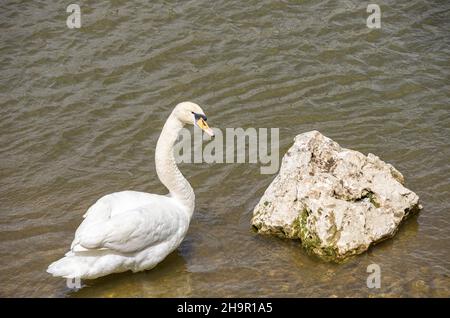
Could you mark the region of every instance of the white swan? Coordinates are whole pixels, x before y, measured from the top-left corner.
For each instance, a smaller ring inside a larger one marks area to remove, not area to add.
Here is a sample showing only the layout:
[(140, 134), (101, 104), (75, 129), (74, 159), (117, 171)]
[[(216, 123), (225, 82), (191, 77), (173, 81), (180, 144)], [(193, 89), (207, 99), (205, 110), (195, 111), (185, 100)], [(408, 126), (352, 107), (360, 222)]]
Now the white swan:
[(135, 272), (153, 268), (179, 246), (187, 231), (194, 210), (195, 198), (193, 189), (177, 167), (173, 152), (173, 147), (179, 132), (185, 124), (193, 124), (199, 127), (211, 136), (215, 136), (212, 129), (207, 126), (205, 114), (197, 104), (189, 102), (182, 102), (175, 107), (165, 124), (157, 143), (155, 155), (156, 172), (161, 182), (167, 187), (170, 192), (167, 196), (133, 191), (118, 192), (106, 195), (89, 208), (76, 232), (70, 250), (64, 257), (53, 263), (48, 267), (47, 272), (55, 276), (70, 278), (91, 279), (110, 274), (130, 270)]

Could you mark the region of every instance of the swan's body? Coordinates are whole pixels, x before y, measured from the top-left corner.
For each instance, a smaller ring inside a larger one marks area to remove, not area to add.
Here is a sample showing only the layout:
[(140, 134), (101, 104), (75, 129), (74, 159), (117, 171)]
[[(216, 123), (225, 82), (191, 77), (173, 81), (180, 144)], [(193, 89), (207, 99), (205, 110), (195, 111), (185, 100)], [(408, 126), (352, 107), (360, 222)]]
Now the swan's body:
[(109, 194), (101, 198), (93, 205), (87, 211), (82, 222), (77, 230), (69, 252), (64, 257), (50, 265), (47, 270), (51, 275), (72, 278), (92, 279), (114, 273), (130, 270), (135, 272), (153, 268), (169, 254), (177, 248), (185, 236), (194, 210), (195, 200), (193, 189), (177, 168), (173, 153), (173, 147), (179, 132), (185, 123), (194, 123), (213, 136), (212, 130), (204, 123), (205, 115), (199, 106), (193, 103), (185, 102), (178, 105), (171, 114), (165, 124), (157, 144), (155, 155), (156, 170), (159, 178), (169, 191), (168, 196), (132, 191), (125, 191)]

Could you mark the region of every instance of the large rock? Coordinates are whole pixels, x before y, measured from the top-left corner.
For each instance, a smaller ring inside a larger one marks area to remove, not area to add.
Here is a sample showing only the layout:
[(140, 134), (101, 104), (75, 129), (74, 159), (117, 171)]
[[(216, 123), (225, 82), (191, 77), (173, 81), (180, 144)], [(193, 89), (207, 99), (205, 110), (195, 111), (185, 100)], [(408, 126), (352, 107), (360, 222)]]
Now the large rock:
[(413, 212), (421, 209), (418, 196), (413, 192), (403, 186), (404, 180), (402, 174), (391, 165), (384, 162), (371, 153), (366, 156), (359, 152), (343, 148), (316, 130), (296, 136), (294, 144), (284, 156), (279, 173), (267, 189), (253, 212), (252, 224), (259, 233), (270, 234), (293, 239), (300, 239), (303, 246), (309, 251), (328, 261), (341, 262), (350, 256), (366, 251), (370, 245), (393, 236), (396, 232), (400, 223)]

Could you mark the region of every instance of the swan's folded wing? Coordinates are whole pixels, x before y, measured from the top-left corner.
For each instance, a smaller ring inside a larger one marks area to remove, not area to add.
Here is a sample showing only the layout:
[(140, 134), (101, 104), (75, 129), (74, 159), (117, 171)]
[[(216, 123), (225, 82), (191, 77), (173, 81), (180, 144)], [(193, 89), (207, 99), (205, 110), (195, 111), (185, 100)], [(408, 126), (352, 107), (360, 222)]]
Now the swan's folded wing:
[(123, 253), (135, 252), (139, 251), (168, 239), (176, 233), (180, 227), (180, 219), (181, 215), (175, 206), (153, 205), (146, 205), (135, 209), (112, 216), (106, 220), (102, 220), (86, 218), (77, 230), (76, 241), (72, 248), (73, 251), (92, 250), (102, 250), (107, 249)]

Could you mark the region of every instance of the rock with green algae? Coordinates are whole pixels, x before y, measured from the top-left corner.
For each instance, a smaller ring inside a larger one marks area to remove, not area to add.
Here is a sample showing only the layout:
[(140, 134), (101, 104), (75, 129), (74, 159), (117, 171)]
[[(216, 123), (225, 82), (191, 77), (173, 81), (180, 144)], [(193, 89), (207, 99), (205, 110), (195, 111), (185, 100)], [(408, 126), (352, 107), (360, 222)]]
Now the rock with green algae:
[(402, 174), (391, 165), (384, 162), (371, 153), (366, 156), (359, 152), (341, 147), (335, 142), (315, 130), (295, 136), (294, 144), (284, 156), (279, 173), (267, 189), (253, 212), (252, 224), (258, 233), (275, 235), (286, 238), (299, 239), (306, 250), (327, 261), (342, 262), (350, 256), (364, 252), (373, 244), (395, 235), (401, 222), (411, 214), (421, 209), (418, 196), (403, 185), (404, 181)]

